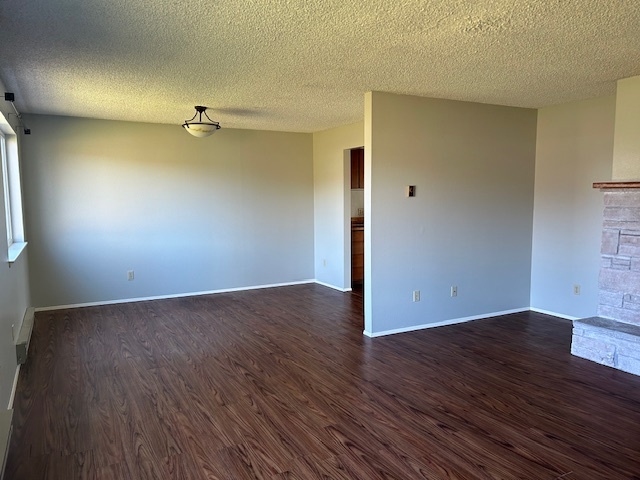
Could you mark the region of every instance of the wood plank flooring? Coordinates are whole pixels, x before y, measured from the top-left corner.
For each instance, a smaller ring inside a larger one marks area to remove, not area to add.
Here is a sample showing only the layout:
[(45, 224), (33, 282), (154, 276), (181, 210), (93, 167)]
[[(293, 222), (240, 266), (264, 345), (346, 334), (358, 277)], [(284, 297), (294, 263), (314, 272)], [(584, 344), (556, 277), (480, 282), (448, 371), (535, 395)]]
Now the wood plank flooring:
[(10, 480), (61, 479), (385, 479), (640, 479), (640, 378), (570, 356), (571, 322), (533, 313), (517, 314), (375, 339), (362, 336), (362, 296), (344, 294), (316, 285), (297, 286), (207, 296), (37, 313), (29, 359), (20, 374), (15, 404), (15, 423), (5, 478)]

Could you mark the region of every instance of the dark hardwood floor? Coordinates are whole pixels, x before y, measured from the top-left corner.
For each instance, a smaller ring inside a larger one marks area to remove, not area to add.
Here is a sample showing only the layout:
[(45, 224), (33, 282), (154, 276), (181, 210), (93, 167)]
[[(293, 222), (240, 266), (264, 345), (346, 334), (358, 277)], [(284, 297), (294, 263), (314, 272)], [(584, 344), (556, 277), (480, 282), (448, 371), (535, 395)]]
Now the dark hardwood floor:
[(15, 425), (5, 479), (236, 479), (394, 478), (399, 479), (640, 479), (640, 378), (570, 356), (571, 322), (538, 314), (525, 313), (373, 339), (362, 336), (362, 296), (336, 292), (316, 284), (217, 295), (37, 313), (29, 360), (21, 371), (15, 403)]

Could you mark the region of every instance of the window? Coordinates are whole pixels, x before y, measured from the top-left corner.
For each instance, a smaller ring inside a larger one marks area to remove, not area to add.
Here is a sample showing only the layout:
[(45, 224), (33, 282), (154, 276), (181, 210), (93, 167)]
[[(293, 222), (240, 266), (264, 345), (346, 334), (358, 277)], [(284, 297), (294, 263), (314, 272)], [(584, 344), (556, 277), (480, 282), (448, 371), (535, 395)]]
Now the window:
[(6, 229), (8, 246), (11, 247), (13, 243), (12, 225), (11, 218), (11, 209), (9, 189), (9, 180), (6, 149), (6, 143), (4, 134), (0, 131), (0, 155), (2, 163), (2, 173), (4, 197), (4, 201), (6, 217)]
[(26, 245), (24, 237), (21, 190), (17, 142), (17, 136), (2, 114), (0, 114), (0, 155), (3, 192), (6, 237), (8, 250), (7, 257), (9, 263), (13, 263), (18, 257)]

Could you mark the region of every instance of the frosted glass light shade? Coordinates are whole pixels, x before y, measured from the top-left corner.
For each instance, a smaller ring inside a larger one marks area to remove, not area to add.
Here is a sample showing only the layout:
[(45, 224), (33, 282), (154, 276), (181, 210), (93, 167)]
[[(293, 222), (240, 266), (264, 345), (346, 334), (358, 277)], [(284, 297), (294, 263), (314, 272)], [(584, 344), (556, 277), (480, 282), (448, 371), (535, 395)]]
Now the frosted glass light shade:
[(197, 122), (195, 123), (185, 123), (183, 126), (187, 132), (196, 137), (202, 138), (207, 137), (215, 133), (221, 127), (217, 124), (201, 123)]

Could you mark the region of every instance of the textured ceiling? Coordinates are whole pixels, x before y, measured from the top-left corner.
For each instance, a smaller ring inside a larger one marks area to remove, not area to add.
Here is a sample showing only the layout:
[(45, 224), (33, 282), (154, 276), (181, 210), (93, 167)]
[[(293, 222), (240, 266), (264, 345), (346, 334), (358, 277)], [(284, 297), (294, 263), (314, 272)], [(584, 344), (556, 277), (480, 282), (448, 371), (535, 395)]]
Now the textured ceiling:
[(191, 117), (196, 103), (211, 107), (211, 117), (224, 127), (313, 132), (363, 119), (363, 93), (371, 90), (536, 108), (615, 92), (615, 80), (640, 74), (640, 0), (388, 0), (189, 0), (0, 0), (0, 76), (9, 91), (15, 91), (17, 107), (24, 112), (174, 124)]

